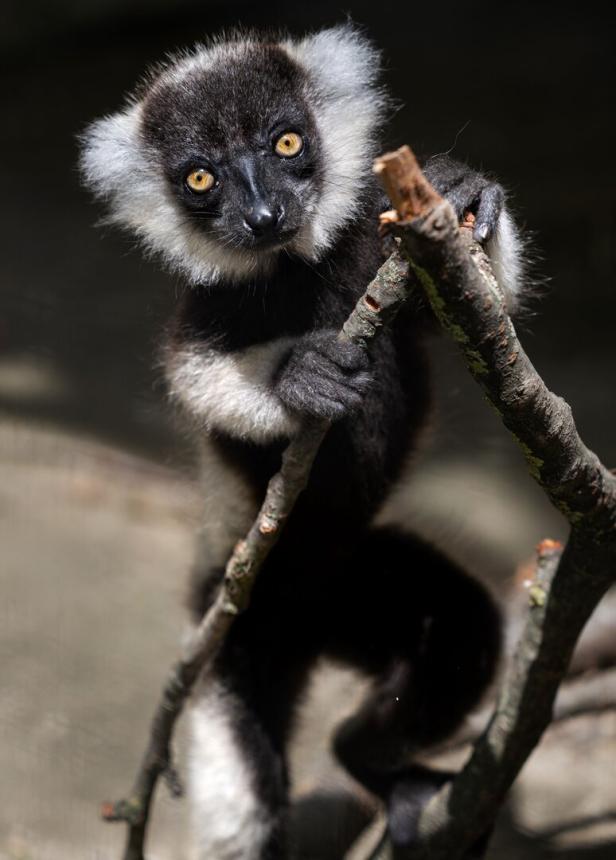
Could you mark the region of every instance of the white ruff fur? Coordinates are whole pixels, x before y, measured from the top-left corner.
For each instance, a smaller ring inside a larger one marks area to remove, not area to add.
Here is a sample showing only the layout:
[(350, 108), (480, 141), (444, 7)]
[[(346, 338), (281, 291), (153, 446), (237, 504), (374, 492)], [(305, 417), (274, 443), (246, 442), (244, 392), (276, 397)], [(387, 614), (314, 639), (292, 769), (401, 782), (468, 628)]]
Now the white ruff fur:
[(231, 727), (235, 703), (232, 694), (210, 679), (199, 694), (191, 714), (192, 732), (189, 766), (189, 784), (191, 803), (193, 843), (190, 860), (258, 860), (271, 830), (269, 815), (257, 799), (251, 775), (241, 755)]
[[(379, 69), (379, 56), (375, 49), (350, 27), (340, 26), (300, 40), (282, 43), (281, 47), (307, 72), (306, 96), (314, 111), (323, 147), (325, 168), (322, 193), (319, 198), (305, 200), (306, 222), (291, 246), (294, 252), (316, 261), (333, 243), (340, 229), (357, 215), (357, 205), (365, 177), (370, 170), (374, 131), (383, 114), (384, 100), (375, 83)], [(110, 203), (110, 221), (131, 230), (139, 237), (147, 251), (158, 253), (170, 269), (180, 271), (193, 283), (218, 281), (225, 276), (242, 281), (269, 270), (275, 263), (277, 252), (260, 253), (228, 248), (214, 238), (207, 237), (192, 225), (173, 198), (156, 152), (148, 150), (141, 134), (143, 101), (137, 101), (120, 112), (93, 123), (84, 135), (81, 165), (85, 182), (100, 196)], [(180, 86), (187, 76), (207, 73), (213, 66), (242, 55), (249, 45), (248, 41), (200, 47), (181, 58), (161, 73), (152, 85), (170, 83)]]
[(285, 337), (234, 352), (222, 353), (213, 349), (194, 347), (187, 347), (171, 355), (167, 371), (171, 395), (181, 403), (197, 421), (208, 430), (221, 430), (237, 438), (249, 439), (261, 443), (293, 435), (299, 425), (297, 417), (288, 410), (271, 388), (272, 377), (286, 351), (296, 342), (294, 338)]

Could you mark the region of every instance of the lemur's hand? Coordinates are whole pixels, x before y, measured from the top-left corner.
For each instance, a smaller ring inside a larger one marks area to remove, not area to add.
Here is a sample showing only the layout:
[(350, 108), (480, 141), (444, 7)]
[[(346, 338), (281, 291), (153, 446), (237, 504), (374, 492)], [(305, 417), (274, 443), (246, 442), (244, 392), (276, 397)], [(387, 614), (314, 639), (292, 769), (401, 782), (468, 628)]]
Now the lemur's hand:
[(339, 341), (333, 329), (306, 335), (295, 345), (288, 359), (280, 370), (276, 383), (276, 391), (284, 403), (292, 409), (330, 420), (338, 420), (358, 409), (372, 380), (369, 357), (365, 349), (352, 343)]
[(440, 155), (427, 160), (423, 167), (423, 172), (438, 193), (446, 197), (461, 221), (466, 211), (471, 211), (475, 216), (474, 239), (483, 243), (492, 237), (504, 204), (504, 192), (500, 185), (462, 163), (454, 160), (445, 155)]

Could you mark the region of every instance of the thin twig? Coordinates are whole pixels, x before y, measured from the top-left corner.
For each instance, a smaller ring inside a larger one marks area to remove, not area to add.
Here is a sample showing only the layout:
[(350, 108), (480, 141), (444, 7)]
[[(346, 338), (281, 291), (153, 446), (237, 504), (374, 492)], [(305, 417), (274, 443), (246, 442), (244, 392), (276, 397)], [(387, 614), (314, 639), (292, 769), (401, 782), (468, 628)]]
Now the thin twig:
[[(123, 860), (144, 860), (144, 846), (154, 791), (159, 778), (171, 765), (170, 745), (175, 723), (198, 677), (211, 666), (236, 616), (247, 607), (256, 578), (266, 558), (278, 539), (283, 527), (308, 479), (313, 461), (329, 428), (328, 420), (307, 419), (283, 453), (281, 469), (269, 481), (264, 502), (246, 537), (238, 543), (227, 564), (223, 581), (214, 601), (191, 636), (183, 655), (170, 672), (150, 727), (149, 741), (129, 798), (103, 805), (102, 816), (109, 821), (125, 821), (128, 825), (128, 837)], [(368, 348), (381, 329), (391, 321), (409, 293), (408, 265), (394, 252), (381, 267), (343, 326), (340, 337)]]

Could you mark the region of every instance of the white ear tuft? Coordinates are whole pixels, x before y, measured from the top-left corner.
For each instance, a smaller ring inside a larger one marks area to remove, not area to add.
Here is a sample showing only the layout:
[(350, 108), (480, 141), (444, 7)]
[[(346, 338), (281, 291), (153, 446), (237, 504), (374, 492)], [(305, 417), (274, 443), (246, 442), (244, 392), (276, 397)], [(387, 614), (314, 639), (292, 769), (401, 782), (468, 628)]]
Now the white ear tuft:
[(366, 37), (353, 25), (345, 24), (316, 33), (305, 38), (294, 46), (296, 59), (307, 69), (321, 89), (323, 95), (335, 99), (358, 95), (365, 91), (366, 87), (373, 88), (380, 73), (380, 53)]
[(136, 104), (127, 109), (92, 123), (81, 138), (82, 148), (80, 164), (84, 181), (98, 196), (111, 197), (121, 193), (126, 186), (127, 180), (134, 181), (143, 167), (144, 160), (140, 153), (139, 137), (140, 105)]

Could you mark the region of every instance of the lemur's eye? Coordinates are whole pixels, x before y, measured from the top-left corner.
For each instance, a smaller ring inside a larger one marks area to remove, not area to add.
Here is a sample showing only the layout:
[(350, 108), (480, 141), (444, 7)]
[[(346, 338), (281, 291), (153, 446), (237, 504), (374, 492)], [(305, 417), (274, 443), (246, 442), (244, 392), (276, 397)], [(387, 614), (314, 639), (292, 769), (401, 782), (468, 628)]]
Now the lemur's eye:
[(285, 132), (276, 140), (274, 148), (275, 152), (278, 156), (288, 158), (296, 156), (302, 151), (303, 145), (303, 140), (301, 136), (294, 132)]
[(185, 180), (186, 184), (190, 190), (196, 193), (202, 193), (211, 189), (215, 182), (215, 178), (212, 173), (203, 168), (199, 168), (192, 171), (187, 175)]

